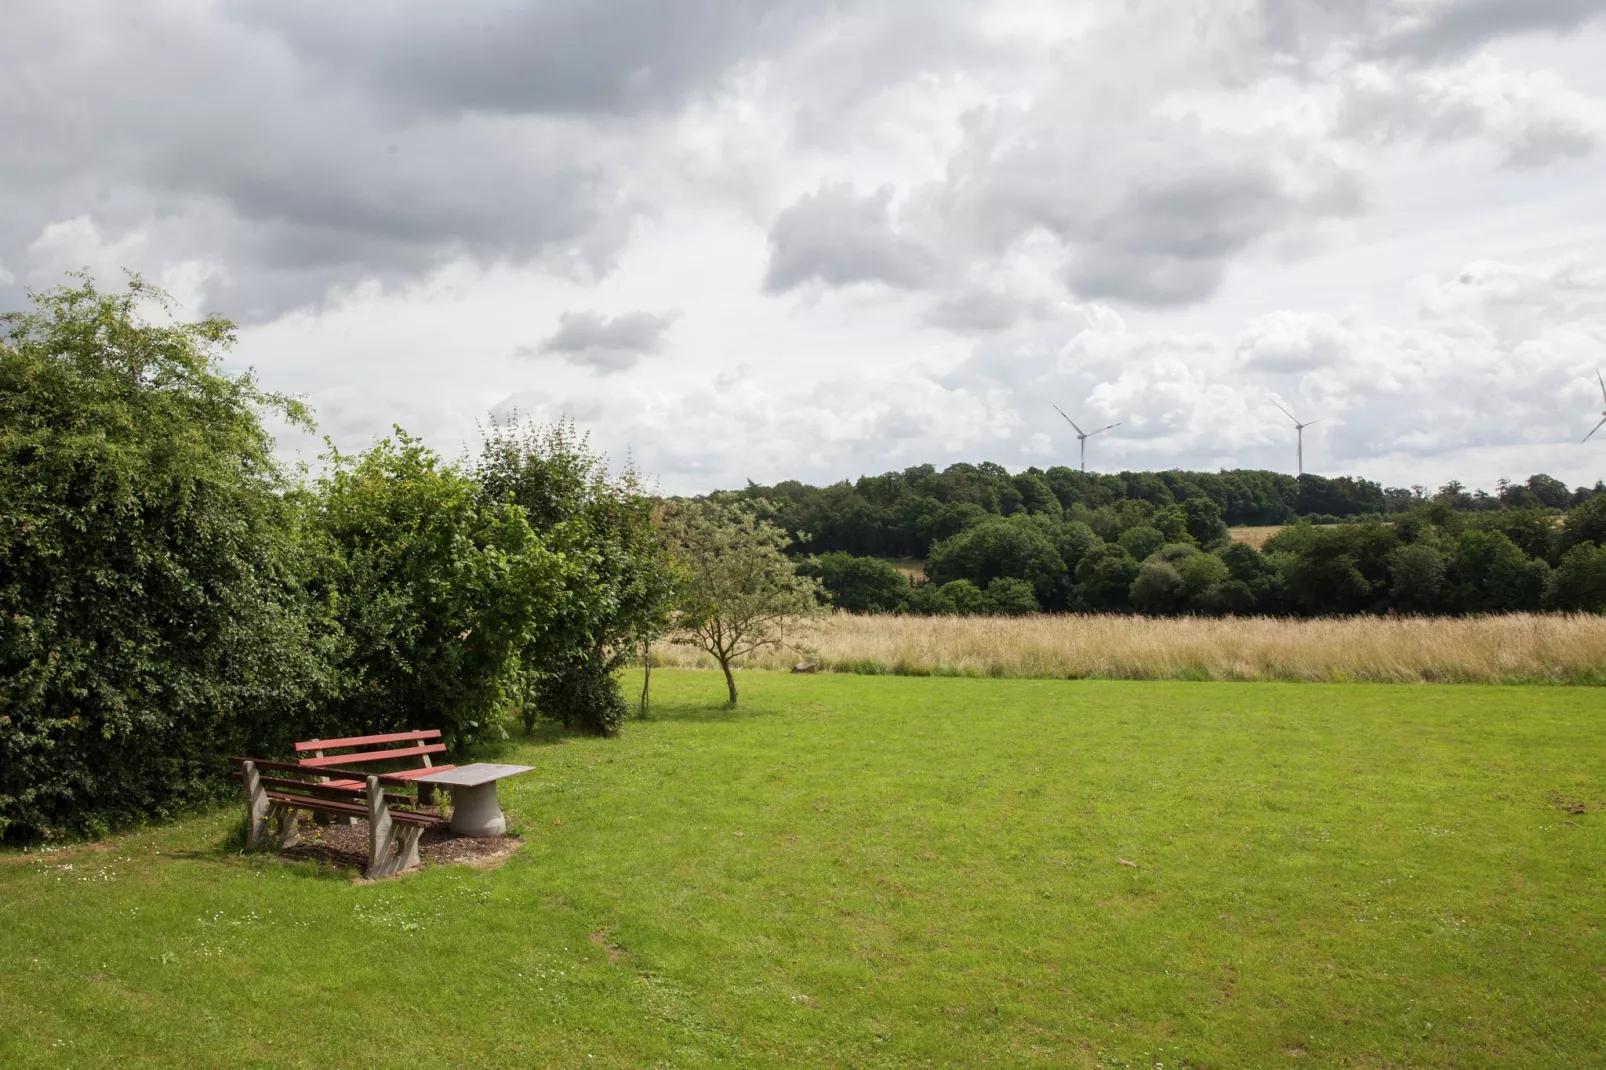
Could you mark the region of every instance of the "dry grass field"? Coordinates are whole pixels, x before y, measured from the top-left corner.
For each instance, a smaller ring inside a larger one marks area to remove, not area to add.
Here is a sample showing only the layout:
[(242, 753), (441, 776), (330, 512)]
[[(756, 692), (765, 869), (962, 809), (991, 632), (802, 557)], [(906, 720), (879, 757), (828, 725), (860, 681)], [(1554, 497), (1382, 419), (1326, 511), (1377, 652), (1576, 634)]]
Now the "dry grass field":
[(1271, 525), (1269, 526), (1250, 526), (1234, 527), (1229, 529), (1229, 536), (1232, 541), (1247, 543), (1259, 551), (1267, 540), (1282, 530), (1282, 525)]
[[(1182, 618), (1160, 619), (1111, 615), (1043, 615), (1021, 618), (927, 618), (834, 614), (798, 637), (798, 651), (766, 652), (743, 663), (746, 668), (783, 669), (805, 656), (825, 671), (909, 675), (1334, 682), (1606, 683), (1606, 618), (1593, 615), (1517, 615), (1465, 618), (1354, 618), (1309, 620)], [(714, 666), (711, 660), (689, 647), (663, 643), (654, 648), (654, 664), (691, 668)]]

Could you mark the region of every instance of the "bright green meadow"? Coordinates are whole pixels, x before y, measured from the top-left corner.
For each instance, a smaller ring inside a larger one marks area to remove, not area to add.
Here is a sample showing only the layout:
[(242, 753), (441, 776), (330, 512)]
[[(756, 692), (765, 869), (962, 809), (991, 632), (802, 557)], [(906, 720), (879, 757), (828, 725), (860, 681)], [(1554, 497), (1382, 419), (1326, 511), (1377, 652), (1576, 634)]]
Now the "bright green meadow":
[(237, 808), (81, 847), (0, 855), (0, 1066), (689, 1066), (1574, 1067), (1606, 1064), (1606, 693), (1592, 688), (1109, 682), (742, 674), (742, 707), (727, 711), (717, 673), (655, 672), (655, 712), (614, 739), (518, 739), (494, 754), (538, 769), (502, 785), (503, 804), (525, 844), (498, 870), (443, 865), (380, 883), (353, 882), (350, 873), (236, 852)]

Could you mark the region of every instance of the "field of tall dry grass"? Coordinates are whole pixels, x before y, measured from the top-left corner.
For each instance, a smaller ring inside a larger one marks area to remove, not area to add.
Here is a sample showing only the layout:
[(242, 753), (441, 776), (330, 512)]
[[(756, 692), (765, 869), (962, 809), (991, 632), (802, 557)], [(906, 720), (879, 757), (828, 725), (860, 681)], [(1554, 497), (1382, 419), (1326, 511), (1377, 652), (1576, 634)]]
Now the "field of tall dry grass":
[[(801, 651), (767, 651), (741, 663), (749, 669), (786, 669), (805, 657), (824, 671), (924, 675), (1255, 681), (1553, 683), (1606, 684), (1606, 617), (1591, 615), (1514, 615), (1465, 618), (1353, 618), (1308, 620), (1183, 618), (1163, 619), (1109, 615), (1043, 615), (1021, 618), (888, 617), (833, 614), (796, 638)], [(689, 647), (663, 642), (653, 648), (654, 665), (714, 668), (712, 660)]]

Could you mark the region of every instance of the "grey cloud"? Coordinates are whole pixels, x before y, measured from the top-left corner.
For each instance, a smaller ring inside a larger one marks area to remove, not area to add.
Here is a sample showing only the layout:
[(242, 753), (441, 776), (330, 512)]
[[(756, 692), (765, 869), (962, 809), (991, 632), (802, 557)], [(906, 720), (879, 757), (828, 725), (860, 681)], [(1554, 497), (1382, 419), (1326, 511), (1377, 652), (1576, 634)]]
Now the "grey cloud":
[(802, 196), (776, 218), (769, 235), (771, 251), (763, 288), (777, 294), (814, 280), (837, 287), (866, 282), (879, 282), (893, 287), (916, 288), (926, 285), (935, 277), (936, 261), (930, 251), (894, 230), (890, 214), (891, 186), (860, 197), (848, 183), (822, 185), (816, 192)]
[(791, 21), (788, 0), (538, 0), (524, 4), (495, 3), (469, 14), (462, 6), (422, 0), (388, 0), (377, 5), (328, 4), (314, 0), (291, 0), (272, 4), (240, 4), (237, 15), (246, 23), (272, 28), (296, 52), (333, 80), (358, 79), (381, 96), (427, 112), (600, 113), (674, 110), (692, 93), (717, 86), (732, 64), (763, 43), (779, 41)]
[(516, 355), (523, 357), (546, 355), (560, 356), (574, 364), (591, 368), (604, 374), (626, 370), (639, 362), (642, 357), (661, 352), (665, 345), (665, 334), (680, 315), (676, 312), (660, 314), (637, 311), (610, 317), (596, 311), (564, 312), (560, 317), (558, 330), (534, 348), (522, 347)]
[(1436, 58), (1462, 54), (1494, 38), (1539, 30), (1566, 34), (1606, 15), (1600, 0), (1452, 0), (1427, 9), (1399, 7), (1407, 14), (1382, 34), (1378, 46), (1382, 52)]
[(1343, 136), (1377, 142), (1414, 139), (1441, 144), (1480, 137), (1503, 151), (1506, 167), (1536, 167), (1588, 154), (1606, 140), (1606, 104), (1575, 92), (1547, 73), (1511, 70), (1486, 57), (1457, 67), (1421, 72), (1387, 70), (1367, 65), (1351, 71), (1344, 82), (1336, 130)]
[(1345, 0), (1341, 4), (1322, 0), (1258, 0), (1262, 39), (1272, 50), (1308, 61), (1318, 60), (1336, 46), (1353, 55), (1421, 61), (1444, 61), (1461, 57), (1494, 40), (1518, 34), (1541, 32), (1562, 34), (1574, 32), (1606, 15), (1599, 0), (1437, 0), (1427, 3), (1416, 0)]
[(1356, 176), (1311, 147), (1273, 133), (1250, 135), (1204, 129), (1197, 121), (1172, 119), (1149, 112), (1128, 116), (1077, 114), (1075, 101), (1049, 96), (1028, 113), (999, 112), (974, 122), (944, 184), (928, 194), (927, 210), (997, 252), (1036, 232), (1052, 235), (1066, 250), (1065, 283), (1080, 298), (1118, 298), (1144, 305), (1189, 304), (1213, 296), (1232, 262), (1259, 242), (1292, 227), (1357, 214), (1364, 200)]
[[(640, 162), (659, 145), (663, 117), (767, 40), (776, 5), (708, 2), (689, 5), (497, 4), (479, 18), (434, 4), (393, 4), (383, 13), (336, 6), (235, 4), (224, 9), (138, 6), (107, 2), (70, 9), (24, 5), (0, 36), (0, 129), (10, 150), (0, 171), (0, 259), (18, 281), (55, 269), (29, 259), (28, 248), (48, 224), (85, 216), (128, 265), (155, 274), (177, 262), (208, 263), (205, 303), (247, 321), (272, 317), (367, 279), (404, 284), (459, 256), (483, 263), (530, 261), (585, 280), (609, 271), (635, 220), (652, 207)], [(19, 281), (0, 291), (8, 307), (18, 299)]]
[(1023, 319), (1043, 312), (1042, 303), (1018, 297), (1001, 289), (972, 287), (961, 290), (938, 301), (925, 316), (926, 323), (962, 334), (985, 334), (1008, 329)]

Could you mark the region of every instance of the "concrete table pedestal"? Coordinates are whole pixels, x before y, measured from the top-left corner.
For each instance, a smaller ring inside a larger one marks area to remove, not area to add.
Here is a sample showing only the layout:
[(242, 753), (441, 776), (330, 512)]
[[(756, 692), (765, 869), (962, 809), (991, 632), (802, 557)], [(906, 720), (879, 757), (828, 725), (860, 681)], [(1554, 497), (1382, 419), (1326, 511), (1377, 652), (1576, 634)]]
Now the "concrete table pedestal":
[(472, 837), (487, 837), (504, 835), (507, 824), (498, 802), (497, 783), (500, 779), (530, 771), (534, 767), (489, 763), (476, 763), (428, 775), (410, 778), (416, 783), (445, 786), (450, 791), (453, 812), (448, 827), (455, 834)]

